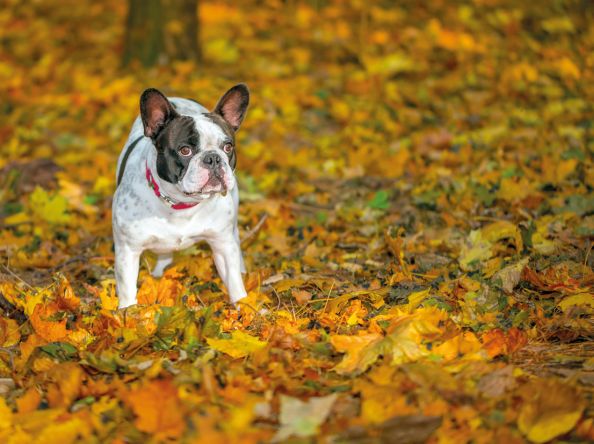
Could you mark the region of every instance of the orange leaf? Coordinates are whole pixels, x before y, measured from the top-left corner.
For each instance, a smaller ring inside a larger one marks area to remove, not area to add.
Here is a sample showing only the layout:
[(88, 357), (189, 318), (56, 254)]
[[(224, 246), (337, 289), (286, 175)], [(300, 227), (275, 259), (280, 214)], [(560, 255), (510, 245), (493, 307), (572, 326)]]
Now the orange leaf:
[(185, 428), (184, 415), (178, 396), (176, 387), (168, 380), (155, 380), (149, 382), (138, 388), (130, 391), (127, 395), (125, 401), (131, 407), (137, 418), (135, 424), (139, 430), (153, 434), (158, 438), (176, 438), (180, 437)]
[(166, 306), (172, 306), (174, 305), (178, 295), (182, 292), (183, 286), (179, 278), (181, 275), (174, 269), (167, 269), (162, 278), (154, 278), (147, 275), (138, 291), (138, 300), (139, 304), (144, 304), (149, 305), (154, 304), (158, 304)]
[(46, 304), (37, 304), (34, 309), (32, 314), (30, 317), (30, 321), (36, 333), (49, 342), (59, 341), (67, 336), (68, 332), (66, 328), (66, 319), (54, 320), (50, 317), (55, 315), (60, 308), (54, 302)]
[(16, 400), (16, 403), (19, 413), (24, 414), (35, 411), (38, 407), (41, 401), (41, 396), (37, 388), (33, 387), (26, 391), (24, 395)]
[(81, 367), (74, 363), (68, 362), (54, 366), (48, 374), (54, 383), (48, 387), (47, 394), (48, 402), (51, 407), (69, 407), (73, 401), (78, 398), (82, 384), (85, 375)]
[(585, 290), (580, 286), (580, 282), (570, 276), (567, 266), (554, 267), (554, 265), (539, 273), (529, 267), (526, 267), (523, 272), (522, 278), (532, 284), (538, 289), (550, 292), (557, 291), (567, 294), (579, 293)]
[(527, 344), (527, 337), (525, 333), (513, 326), (507, 333), (507, 334), (500, 329), (494, 329), (484, 334), (482, 338), (484, 347), (491, 358), (493, 358), (499, 355), (504, 355), (517, 351)]
[(79, 308), (80, 304), (79, 298), (75, 295), (73, 290), (69, 282), (66, 278), (62, 278), (58, 287), (56, 291), (56, 301), (61, 309), (66, 310), (73, 311)]

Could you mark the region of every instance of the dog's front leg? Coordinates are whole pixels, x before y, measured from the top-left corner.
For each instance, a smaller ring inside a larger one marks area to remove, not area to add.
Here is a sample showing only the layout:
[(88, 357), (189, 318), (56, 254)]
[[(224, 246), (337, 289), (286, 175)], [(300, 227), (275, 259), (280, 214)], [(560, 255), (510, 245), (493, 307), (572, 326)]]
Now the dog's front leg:
[(223, 239), (218, 239), (210, 242), (219, 274), (225, 285), (229, 294), (230, 300), (234, 305), (241, 299), (247, 295), (241, 275), (241, 253), (239, 245), (234, 236)]
[(244, 260), (243, 255), (241, 251), (241, 243), (239, 235), (239, 231), (237, 223), (237, 221), (235, 221), (234, 232), (234, 238), (236, 242), (239, 247), (240, 263), (240, 271), (243, 275), (244, 274), (246, 273), (246, 269)]
[(129, 246), (116, 242), (115, 247), (115, 265), (116, 285), (119, 304), (118, 308), (125, 308), (137, 303), (137, 283), (139, 268), (139, 261), (141, 252), (130, 248)]

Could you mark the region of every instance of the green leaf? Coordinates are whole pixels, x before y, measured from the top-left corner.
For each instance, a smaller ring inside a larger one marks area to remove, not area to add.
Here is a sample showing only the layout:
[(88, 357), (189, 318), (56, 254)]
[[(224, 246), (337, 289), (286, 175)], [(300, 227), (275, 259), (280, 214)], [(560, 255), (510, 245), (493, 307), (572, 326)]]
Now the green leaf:
[(370, 208), (382, 210), (387, 210), (389, 207), (389, 196), (388, 192), (384, 190), (379, 190), (381, 191), (376, 192), (373, 198), (368, 204)]
[(54, 358), (63, 361), (69, 360), (77, 355), (77, 349), (72, 345), (68, 343), (60, 342), (53, 342), (39, 347), (40, 350)]

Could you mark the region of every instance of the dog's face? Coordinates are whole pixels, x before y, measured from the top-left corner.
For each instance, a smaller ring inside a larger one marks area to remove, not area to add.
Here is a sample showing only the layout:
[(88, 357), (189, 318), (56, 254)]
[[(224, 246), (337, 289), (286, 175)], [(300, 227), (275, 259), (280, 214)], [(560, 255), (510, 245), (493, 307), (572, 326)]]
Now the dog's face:
[(160, 178), (176, 186), (180, 193), (197, 198), (205, 198), (215, 193), (223, 193), (235, 187), (235, 178), (233, 172), (236, 163), (235, 142), (235, 134), (244, 118), (249, 102), (249, 91), (245, 85), (238, 84), (225, 93), (221, 98), (213, 111), (196, 117), (180, 115), (162, 93), (155, 89), (148, 89), (142, 95), (140, 101), (141, 116), (146, 136), (151, 138), (157, 150), (157, 173)]

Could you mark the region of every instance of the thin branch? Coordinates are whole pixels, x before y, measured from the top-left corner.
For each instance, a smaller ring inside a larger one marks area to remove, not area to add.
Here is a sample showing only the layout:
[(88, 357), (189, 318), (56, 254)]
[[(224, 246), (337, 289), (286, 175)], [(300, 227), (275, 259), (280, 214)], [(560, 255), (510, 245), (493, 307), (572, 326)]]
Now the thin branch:
[(7, 272), (14, 278), (32, 290), (35, 290), (35, 288), (24, 280), (18, 275), (14, 272), (6, 265), (2, 264), (2, 268)]
[(259, 221), (250, 231), (246, 233), (244, 237), (241, 241), (241, 244), (243, 244), (252, 237), (259, 231), (261, 227), (268, 217), (268, 214), (264, 214)]

